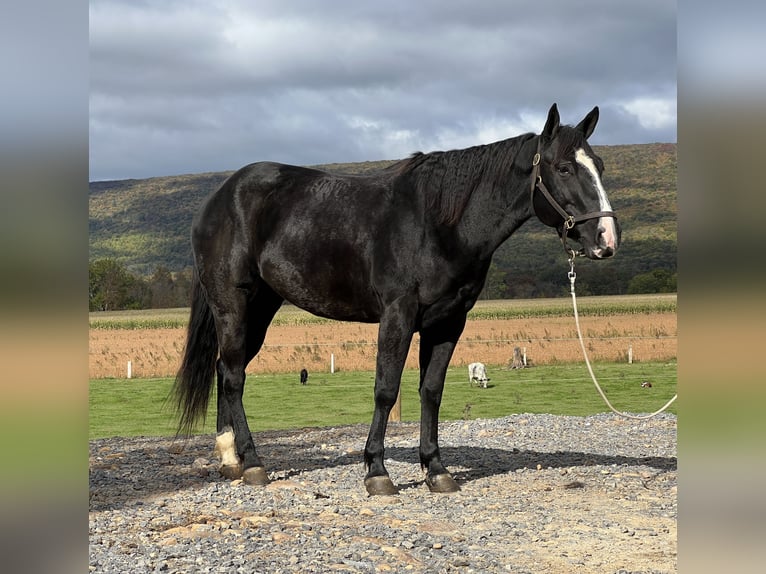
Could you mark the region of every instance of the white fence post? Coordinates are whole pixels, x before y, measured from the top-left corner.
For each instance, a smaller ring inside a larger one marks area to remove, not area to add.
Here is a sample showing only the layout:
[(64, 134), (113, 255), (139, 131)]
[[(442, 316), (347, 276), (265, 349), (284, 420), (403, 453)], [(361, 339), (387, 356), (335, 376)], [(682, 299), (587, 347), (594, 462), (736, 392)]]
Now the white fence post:
[(633, 352), (632, 345), (630, 345), (628, 351), (628, 364), (632, 364), (633, 362)]
[(132, 378), (132, 361), (128, 361), (127, 364), (127, 378), (130, 379)]
[(332, 355), (331, 353), (330, 370), (331, 374), (333, 374), (335, 369), (334, 352)]

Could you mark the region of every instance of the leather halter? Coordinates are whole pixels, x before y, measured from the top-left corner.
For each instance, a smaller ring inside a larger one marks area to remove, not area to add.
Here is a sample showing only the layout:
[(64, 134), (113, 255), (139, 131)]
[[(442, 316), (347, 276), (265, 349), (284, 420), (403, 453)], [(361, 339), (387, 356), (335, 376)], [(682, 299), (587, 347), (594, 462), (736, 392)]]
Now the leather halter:
[(540, 174), (541, 151), (541, 143), (542, 137), (538, 136), (537, 149), (532, 161), (532, 178), (530, 194), (530, 201), (534, 212), (534, 195), (535, 189), (539, 189), (542, 194), (563, 219), (563, 227), (561, 235), (562, 243), (565, 251), (573, 257), (577, 253), (567, 245), (567, 234), (577, 223), (591, 219), (603, 217), (613, 217), (616, 221), (616, 214), (612, 211), (598, 211), (577, 215), (569, 214), (556, 200), (549, 191), (545, 185)]

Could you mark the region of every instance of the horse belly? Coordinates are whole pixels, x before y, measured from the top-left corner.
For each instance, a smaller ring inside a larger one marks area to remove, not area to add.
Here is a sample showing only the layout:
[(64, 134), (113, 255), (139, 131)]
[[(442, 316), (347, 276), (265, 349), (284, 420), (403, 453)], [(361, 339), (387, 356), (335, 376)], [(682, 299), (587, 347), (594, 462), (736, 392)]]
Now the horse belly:
[(314, 257), (309, 254), (302, 259), (302, 264), (298, 265), (296, 261), (265, 259), (261, 261), (261, 276), (268, 285), (288, 302), (315, 315), (337, 320), (378, 323), (380, 316), (379, 302), (369, 281), (369, 273), (364, 266), (354, 264), (347, 259), (343, 265), (339, 259), (325, 256)]

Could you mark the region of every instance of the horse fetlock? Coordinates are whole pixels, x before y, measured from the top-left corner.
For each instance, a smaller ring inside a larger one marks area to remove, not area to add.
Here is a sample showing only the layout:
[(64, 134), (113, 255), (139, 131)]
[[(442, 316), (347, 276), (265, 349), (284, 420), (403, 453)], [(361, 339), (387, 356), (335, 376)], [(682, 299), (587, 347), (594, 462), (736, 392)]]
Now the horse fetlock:
[(241, 476), (242, 472), (242, 464), (236, 450), (234, 433), (231, 427), (225, 427), (223, 431), (216, 436), (216, 442), (214, 452), (221, 462), (220, 469), (221, 473), (228, 478), (230, 475), (237, 474), (236, 468), (239, 468), (237, 477)]

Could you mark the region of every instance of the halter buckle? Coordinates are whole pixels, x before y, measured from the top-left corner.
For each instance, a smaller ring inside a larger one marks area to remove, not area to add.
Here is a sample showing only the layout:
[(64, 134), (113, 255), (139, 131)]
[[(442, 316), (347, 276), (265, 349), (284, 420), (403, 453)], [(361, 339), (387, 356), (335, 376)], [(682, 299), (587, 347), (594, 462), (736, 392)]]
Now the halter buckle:
[(566, 230), (570, 230), (574, 227), (575, 223), (575, 221), (574, 216), (570, 215), (569, 216), (564, 222), (564, 226)]
[(539, 153), (536, 153), (533, 159), (532, 165), (535, 166), (537, 166), (540, 162), (541, 157)]

